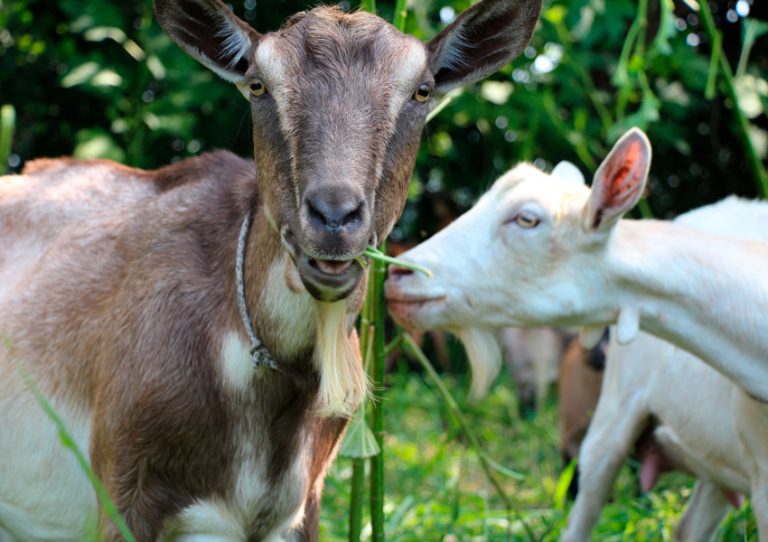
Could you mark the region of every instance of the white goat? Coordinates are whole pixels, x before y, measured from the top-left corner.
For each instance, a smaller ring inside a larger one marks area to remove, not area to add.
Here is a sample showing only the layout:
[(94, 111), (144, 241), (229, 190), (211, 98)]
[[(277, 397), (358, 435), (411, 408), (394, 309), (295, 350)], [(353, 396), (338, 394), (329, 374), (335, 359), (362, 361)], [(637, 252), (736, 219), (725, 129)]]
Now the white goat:
[[(619, 220), (641, 197), (650, 164), (651, 149), (645, 134), (635, 129), (623, 136), (598, 169), (591, 190), (556, 171), (550, 176), (528, 165), (520, 165), (499, 179), (471, 210), (434, 237), (401, 256), (431, 268), (434, 275), (430, 281), (400, 268), (392, 268), (387, 286), (390, 312), (404, 325), (419, 328), (446, 328), (469, 340), (468, 350), (482, 381), (489, 381), (492, 371), (476, 353), (493, 351), (478, 345), (492, 342), (490, 328), (508, 326), (586, 326), (582, 334), (587, 344), (605, 325), (616, 324), (616, 342), (627, 345), (642, 329), (685, 348), (728, 377), (755, 399), (739, 399), (736, 412), (752, 430), (738, 433), (739, 443), (756, 458), (768, 458), (768, 410), (763, 402), (768, 398), (768, 335), (763, 333), (768, 305), (768, 244), (718, 236), (679, 224), (657, 221)], [(750, 487), (761, 537), (768, 541), (768, 461), (752, 461)]]
[[(753, 431), (752, 420), (740, 414), (753, 402), (739, 387), (687, 352), (645, 333), (641, 333), (630, 345), (620, 345), (614, 340), (609, 348), (602, 393), (580, 453), (580, 488), (564, 540), (575, 541), (587, 539), (614, 482), (617, 471), (652, 416), (661, 423), (653, 432), (655, 443), (669, 462), (699, 478), (686, 511), (676, 528), (675, 539), (693, 542), (712, 539), (736, 492), (748, 494), (753, 490), (749, 482), (760, 478), (754, 466), (768, 462), (768, 457), (760, 455), (766, 448), (751, 449), (740, 445), (741, 436)], [(679, 217), (677, 222), (705, 231), (747, 239), (768, 241), (768, 203), (752, 202), (730, 198)], [(645, 489), (651, 487), (658, 474), (658, 466), (650, 455), (642, 464), (641, 480)]]

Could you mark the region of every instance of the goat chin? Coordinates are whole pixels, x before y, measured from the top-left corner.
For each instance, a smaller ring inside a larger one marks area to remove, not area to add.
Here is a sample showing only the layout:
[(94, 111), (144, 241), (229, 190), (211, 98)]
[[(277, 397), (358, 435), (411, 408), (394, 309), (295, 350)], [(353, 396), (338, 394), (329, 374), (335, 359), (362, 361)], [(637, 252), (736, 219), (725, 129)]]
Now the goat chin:
[(480, 399), (487, 395), (491, 385), (498, 374), (501, 366), (501, 351), (496, 335), (492, 330), (480, 328), (465, 328), (454, 332), (463, 344), (468, 356), (472, 375), (472, 379), (469, 396), (473, 399)]
[(351, 343), (348, 331), (346, 302), (343, 300), (331, 303), (318, 302), (318, 317), (315, 365), (320, 374), (319, 398), (321, 416), (350, 416), (366, 396), (369, 388), (369, 382), (358, 353)]

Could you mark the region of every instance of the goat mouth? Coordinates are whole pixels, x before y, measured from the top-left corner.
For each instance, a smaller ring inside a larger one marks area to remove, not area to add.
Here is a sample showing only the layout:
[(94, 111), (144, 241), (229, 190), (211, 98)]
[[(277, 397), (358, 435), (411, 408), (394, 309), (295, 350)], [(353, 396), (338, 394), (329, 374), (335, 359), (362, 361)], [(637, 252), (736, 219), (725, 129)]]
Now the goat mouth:
[(346, 298), (358, 285), (362, 276), (363, 269), (356, 262), (355, 255), (343, 256), (330, 256), (326, 257), (313, 255), (301, 246), (289, 228), (282, 228), (281, 233), (281, 242), (295, 264), (300, 279), (309, 294), (318, 300), (328, 302), (336, 301)]
[(417, 330), (422, 330), (431, 328), (430, 321), (433, 320), (435, 315), (440, 313), (447, 304), (447, 296), (443, 295), (426, 296), (424, 295), (409, 295), (393, 294), (387, 291), (387, 310), (396, 322), (408, 329)]
[(325, 260), (313, 258), (308, 259), (308, 265), (318, 270), (327, 275), (331, 275), (336, 276), (342, 274), (353, 264), (353, 260), (344, 260), (340, 261), (332, 260)]
[(318, 300), (330, 302), (339, 300), (348, 296), (358, 284), (362, 276), (362, 268), (356, 264), (355, 259), (339, 260), (322, 259), (310, 257), (306, 252), (302, 251), (296, 259), (299, 275), (308, 292)]
[(430, 296), (420, 295), (422, 296), (414, 295), (409, 296), (407, 295), (391, 295), (391, 294), (386, 297), (388, 304), (396, 304), (416, 306), (426, 305), (435, 302), (441, 302), (446, 300), (446, 295), (436, 295)]

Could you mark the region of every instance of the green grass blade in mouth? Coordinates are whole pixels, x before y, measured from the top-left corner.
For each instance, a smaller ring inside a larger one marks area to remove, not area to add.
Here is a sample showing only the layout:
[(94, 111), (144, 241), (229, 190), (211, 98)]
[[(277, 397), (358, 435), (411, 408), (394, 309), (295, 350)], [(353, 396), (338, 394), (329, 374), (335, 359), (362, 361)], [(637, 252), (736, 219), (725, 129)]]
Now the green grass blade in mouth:
[[(397, 265), (404, 268), (414, 270), (422, 273), (431, 279), (432, 275), (432, 271), (421, 265), (389, 256), (370, 245), (362, 254), (372, 259), (384, 262), (391, 265)], [(361, 256), (358, 260), (363, 269), (367, 269), (367, 265), (364, 264)]]

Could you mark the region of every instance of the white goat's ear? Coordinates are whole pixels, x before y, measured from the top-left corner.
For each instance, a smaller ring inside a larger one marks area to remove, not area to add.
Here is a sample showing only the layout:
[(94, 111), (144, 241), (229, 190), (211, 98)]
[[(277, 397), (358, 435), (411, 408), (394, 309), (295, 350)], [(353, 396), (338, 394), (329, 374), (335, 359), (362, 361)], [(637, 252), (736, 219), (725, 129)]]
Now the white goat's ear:
[(586, 181), (581, 171), (572, 163), (568, 161), (560, 161), (554, 168), (551, 173), (552, 176), (567, 180), (581, 185), (585, 185)]
[(233, 14), (231, 9), (219, 0), (154, 0), (154, 8), (158, 21), (167, 34), (186, 52), (227, 81), (241, 84), (261, 35)]
[(435, 79), (437, 91), (444, 92), (461, 85), (479, 80), (503, 67), (520, 54), (528, 43), (538, 20), (542, 0), (482, 0), (459, 15), (455, 20), (428, 43), (430, 69)]
[(634, 128), (621, 137), (599, 167), (594, 177), (590, 197), (584, 210), (583, 223), (585, 230), (608, 231), (623, 214), (636, 205), (643, 192), (650, 166), (651, 156), (651, 148), (649, 140), (642, 130)]

